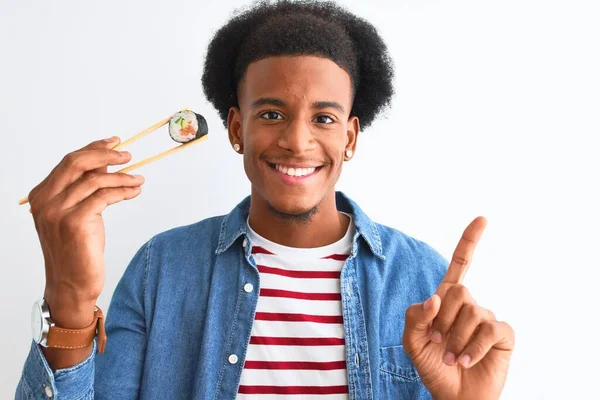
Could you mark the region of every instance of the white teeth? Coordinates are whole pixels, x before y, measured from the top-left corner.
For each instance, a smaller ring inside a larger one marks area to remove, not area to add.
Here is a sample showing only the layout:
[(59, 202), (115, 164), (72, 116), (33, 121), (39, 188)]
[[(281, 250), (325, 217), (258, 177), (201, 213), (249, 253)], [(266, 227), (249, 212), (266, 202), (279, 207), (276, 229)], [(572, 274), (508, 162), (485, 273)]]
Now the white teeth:
[(299, 177), (308, 175), (313, 173), (316, 169), (317, 168), (290, 168), (280, 165), (275, 164), (275, 168), (279, 171), (290, 176), (292, 176)]

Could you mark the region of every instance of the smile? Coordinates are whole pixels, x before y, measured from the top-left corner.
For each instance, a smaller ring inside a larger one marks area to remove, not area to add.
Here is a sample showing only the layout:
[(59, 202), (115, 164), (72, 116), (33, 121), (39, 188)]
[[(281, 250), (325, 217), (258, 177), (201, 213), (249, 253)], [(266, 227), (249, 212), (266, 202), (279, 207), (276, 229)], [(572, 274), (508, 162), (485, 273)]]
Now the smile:
[(295, 181), (315, 175), (323, 166), (297, 166), (293, 167), (279, 164), (275, 164), (267, 162), (270, 168), (278, 172), (281, 177), (285, 178), (289, 178), (285, 181)]
[(284, 165), (275, 164), (275, 169), (289, 176), (293, 176), (298, 177), (305, 176), (313, 173), (316, 169), (315, 167), (299, 168), (295, 168), (283, 166)]

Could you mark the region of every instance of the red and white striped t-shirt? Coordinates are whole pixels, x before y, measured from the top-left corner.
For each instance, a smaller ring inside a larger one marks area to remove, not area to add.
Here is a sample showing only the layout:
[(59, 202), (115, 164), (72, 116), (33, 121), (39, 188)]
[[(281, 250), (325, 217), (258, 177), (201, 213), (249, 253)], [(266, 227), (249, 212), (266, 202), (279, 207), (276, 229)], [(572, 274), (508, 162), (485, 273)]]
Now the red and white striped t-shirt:
[(329, 400), (348, 399), (348, 385), (340, 288), (340, 271), (351, 249), (354, 226), (351, 218), (348, 230), (343, 238), (333, 244), (317, 248), (293, 248), (277, 244), (266, 239), (249, 229), (249, 237), (253, 255), (260, 274), (260, 291), (254, 324), (239, 387), (238, 399), (310, 399)]

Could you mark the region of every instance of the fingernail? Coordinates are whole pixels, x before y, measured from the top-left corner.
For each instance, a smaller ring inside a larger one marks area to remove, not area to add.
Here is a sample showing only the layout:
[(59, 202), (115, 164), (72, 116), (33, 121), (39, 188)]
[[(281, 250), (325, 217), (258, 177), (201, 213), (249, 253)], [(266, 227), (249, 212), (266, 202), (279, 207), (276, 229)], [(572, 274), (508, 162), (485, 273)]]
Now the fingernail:
[(423, 307), (425, 311), (426, 309), (426, 311), (430, 309), (432, 305), (432, 298), (430, 298), (424, 303)]
[(116, 136), (114, 136), (110, 138), (103, 140), (107, 143), (111, 143), (119, 139), (118, 138), (117, 136)]
[(120, 152), (119, 152), (121, 157), (123, 157), (124, 158), (129, 156), (130, 154), (130, 153), (126, 151), (122, 151)]
[(437, 330), (433, 330), (431, 337), (431, 340), (435, 343), (442, 343), (443, 339), (441, 332), (440, 332)]
[(145, 182), (145, 178), (141, 175), (133, 175), (134, 178), (138, 180), (143, 182), (144, 180)]
[(444, 356), (442, 361), (448, 365), (453, 365), (455, 362), (455, 355), (451, 352), (447, 352)]
[(464, 367), (468, 367), (471, 361), (471, 357), (467, 354), (465, 354), (461, 356), (458, 361)]

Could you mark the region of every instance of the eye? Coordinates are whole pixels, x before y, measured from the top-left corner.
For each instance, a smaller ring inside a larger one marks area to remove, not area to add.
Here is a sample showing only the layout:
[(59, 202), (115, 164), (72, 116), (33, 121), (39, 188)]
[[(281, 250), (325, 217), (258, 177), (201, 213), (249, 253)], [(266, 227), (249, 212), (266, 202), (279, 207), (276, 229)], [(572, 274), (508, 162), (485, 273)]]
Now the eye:
[(320, 115), (315, 118), (316, 122), (324, 124), (330, 124), (335, 122), (332, 118), (326, 115)]
[(283, 119), (283, 116), (279, 113), (275, 111), (268, 111), (260, 115), (260, 117), (265, 119), (272, 120)]

